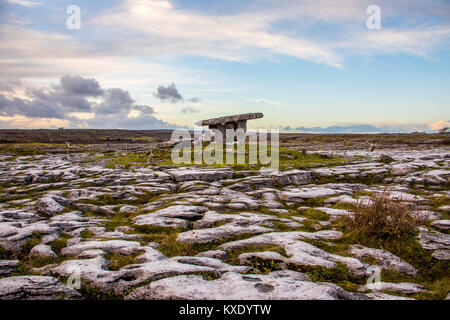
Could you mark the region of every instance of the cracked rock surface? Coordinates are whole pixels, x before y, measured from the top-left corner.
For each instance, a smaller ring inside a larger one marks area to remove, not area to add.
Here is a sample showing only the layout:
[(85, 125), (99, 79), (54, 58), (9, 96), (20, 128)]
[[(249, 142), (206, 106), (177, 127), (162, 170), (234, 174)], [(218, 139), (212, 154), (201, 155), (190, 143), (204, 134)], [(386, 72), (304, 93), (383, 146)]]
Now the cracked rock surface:
[(303, 274), (291, 271), (276, 271), (266, 275), (244, 275), (231, 272), (225, 273), (219, 280), (206, 281), (200, 276), (179, 276), (156, 281), (148, 285), (137, 289), (128, 295), (125, 299), (182, 299), (199, 300), (210, 299), (215, 300), (234, 299), (238, 300), (242, 299), (261, 300), (271, 299), (286, 300), (296, 300), (300, 299), (311, 300), (359, 300), (360, 296), (346, 292), (336, 285), (323, 283), (313, 283)]
[(0, 279), (0, 299), (9, 300), (15, 300), (19, 299), (28, 300), (58, 300), (56, 299), (72, 300), (83, 299), (80, 293), (58, 282), (57, 278), (42, 276), (17, 276), (15, 277), (9, 277)]
[[(320, 160), (341, 157), (347, 160), (266, 173), (253, 168), (213, 167), (197, 167), (134, 163), (127, 166), (108, 166), (104, 159), (107, 155), (94, 153), (54, 154), (23, 156), (0, 155), (0, 299), (83, 299), (88, 289), (100, 295), (112, 294), (119, 299), (316, 299), (408, 299), (447, 296), (446, 287), (437, 293), (431, 282), (424, 284), (422, 275), (427, 266), (447, 270), (450, 256), (449, 150), (445, 148), (376, 150), (373, 154), (362, 150), (344, 151), (330, 148), (321, 150)], [(391, 200), (410, 205), (414, 217), (422, 220), (410, 242), (423, 251), (419, 260), (398, 250), (395, 254), (381, 245), (373, 247), (351, 240), (340, 224), (341, 219), (354, 217), (357, 204), (371, 205), (375, 196), (388, 188)], [(374, 267), (381, 271), (381, 281), (367, 284), (366, 280), (373, 275)], [(79, 277), (82, 289), (70, 289), (68, 278)], [(389, 160), (389, 164), (379, 161), (381, 153)]]

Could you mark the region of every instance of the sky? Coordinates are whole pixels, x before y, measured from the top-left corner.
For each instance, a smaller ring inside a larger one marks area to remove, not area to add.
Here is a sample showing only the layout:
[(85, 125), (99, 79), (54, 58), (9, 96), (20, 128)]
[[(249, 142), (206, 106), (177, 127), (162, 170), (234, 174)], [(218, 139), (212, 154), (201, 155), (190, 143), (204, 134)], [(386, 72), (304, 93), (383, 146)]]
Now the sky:
[(434, 131), (450, 125), (450, 0), (369, 0), (243, 0), (97, 0), (0, 0), (0, 128), (103, 128), (148, 129), (193, 128), (197, 120), (248, 112), (263, 112), (264, 118), (248, 122), (250, 128), (278, 129), (283, 132), (393, 132)]

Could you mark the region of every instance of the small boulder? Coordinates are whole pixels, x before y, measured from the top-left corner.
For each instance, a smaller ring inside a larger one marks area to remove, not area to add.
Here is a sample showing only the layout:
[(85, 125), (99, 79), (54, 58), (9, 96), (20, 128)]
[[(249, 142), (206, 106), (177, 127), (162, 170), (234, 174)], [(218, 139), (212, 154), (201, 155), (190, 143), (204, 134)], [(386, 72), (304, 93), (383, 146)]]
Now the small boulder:
[(123, 214), (124, 213), (134, 213), (138, 211), (138, 207), (131, 205), (126, 205), (122, 207), (121, 207), (119, 212)]
[(51, 217), (65, 210), (65, 207), (58, 202), (55, 197), (49, 196), (45, 196), (41, 198), (39, 198), (36, 202), (36, 210), (41, 213)]
[(389, 163), (395, 161), (393, 158), (387, 155), (383, 154), (382, 153), (378, 159), (379, 162), (385, 163)]
[(33, 257), (50, 257), (57, 258), (57, 256), (50, 246), (43, 244), (38, 244), (32, 248), (29, 255)]
[(450, 228), (450, 220), (436, 220), (431, 223), (432, 226), (441, 230), (449, 230)]

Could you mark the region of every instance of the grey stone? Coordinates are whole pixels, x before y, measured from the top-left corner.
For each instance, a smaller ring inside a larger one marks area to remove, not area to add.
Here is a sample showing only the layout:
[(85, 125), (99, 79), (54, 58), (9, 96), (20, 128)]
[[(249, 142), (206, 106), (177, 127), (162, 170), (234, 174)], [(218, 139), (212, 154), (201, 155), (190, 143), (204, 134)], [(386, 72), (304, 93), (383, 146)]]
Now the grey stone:
[(30, 256), (39, 257), (50, 257), (57, 258), (57, 256), (50, 246), (43, 244), (38, 244), (31, 249), (29, 254)]
[(220, 279), (209, 281), (205, 280), (200, 276), (190, 275), (173, 277), (156, 281), (148, 285), (139, 288), (130, 293), (126, 298), (127, 300), (138, 299), (172, 299), (203, 300), (207, 299), (216, 300), (239, 300), (243, 299), (258, 300), (317, 300), (321, 299), (328, 300), (356, 300), (361, 299), (361, 296), (344, 291), (343, 289), (333, 284), (327, 283), (314, 283), (307, 280), (307, 278), (296, 272), (292, 271), (278, 271), (265, 275), (244, 275), (232, 272), (225, 273)]
[(188, 221), (197, 220), (203, 217), (208, 210), (205, 206), (180, 205), (175, 205), (148, 214), (140, 215), (132, 219), (136, 225), (155, 225), (167, 227), (188, 227)]
[(450, 220), (436, 220), (431, 223), (432, 226), (441, 230), (450, 230)]
[(171, 175), (172, 175), (175, 180), (179, 182), (182, 181), (196, 180), (207, 181), (216, 181), (231, 178), (233, 175), (233, 171), (225, 169), (223, 170), (191, 169), (173, 169), (166, 172)]
[(190, 230), (185, 232), (180, 233), (177, 238), (177, 241), (189, 243), (206, 243), (233, 236), (243, 234), (256, 234), (273, 231), (273, 229), (268, 228), (255, 225), (241, 225), (238, 223), (230, 223), (213, 228)]
[(371, 299), (376, 300), (415, 300), (415, 299), (407, 297), (397, 296), (395, 296), (380, 292), (376, 291), (374, 292), (373, 292), (365, 294), (365, 296)]
[(312, 172), (310, 171), (296, 170), (292, 170), (288, 171), (283, 171), (285, 172), (278, 171), (270, 174), (269, 177), (275, 181), (275, 182), (280, 184), (283, 185), (295, 184), (296, 185), (302, 185), (310, 183), (312, 179)]
[(411, 283), (404, 282), (400, 283), (378, 282), (373, 282), (375, 283), (368, 284), (359, 288), (358, 291), (364, 292), (367, 291), (385, 291), (403, 294), (413, 294), (423, 292), (428, 290), (422, 285)]
[(42, 198), (37, 199), (36, 206), (37, 211), (44, 214), (48, 216), (53, 216), (65, 210), (65, 208), (61, 203), (56, 200), (59, 198), (50, 196), (46, 196)]
[(82, 299), (81, 294), (75, 290), (68, 287), (58, 282), (56, 278), (45, 276), (16, 276), (14, 277), (9, 277), (0, 279), (0, 299), (4, 300), (77, 300)]
[(225, 251), (221, 250), (211, 250), (207, 251), (201, 252), (200, 253), (196, 255), (199, 257), (209, 257), (224, 260), (222, 259), (226, 259), (228, 255)]
[(424, 248), (429, 250), (446, 249), (450, 248), (450, 235), (442, 233), (436, 232), (421, 232), (419, 235), (419, 242), (422, 246)]
[(376, 264), (382, 269), (387, 270), (393, 270), (403, 274), (409, 275), (413, 276), (417, 274), (417, 270), (413, 266), (391, 253), (385, 250), (365, 247), (361, 245), (351, 245), (349, 248), (349, 253), (354, 256), (358, 258), (365, 258), (369, 257), (378, 260)]
[(278, 260), (280, 268), (286, 268), (291, 264), (305, 266), (314, 266), (328, 268), (335, 268), (338, 262), (345, 264), (355, 278), (360, 278), (368, 275), (368, 270), (369, 265), (362, 262), (357, 259), (349, 257), (345, 257), (329, 253), (301, 240), (302, 239), (325, 240), (338, 240), (342, 235), (339, 231), (326, 230), (311, 233), (299, 231), (293, 232), (274, 232), (256, 236), (248, 239), (235, 241), (226, 243), (219, 246), (220, 249), (225, 250), (243, 249), (247, 247), (270, 244), (283, 247), (286, 251), (287, 257), (282, 256), (278, 253), (269, 251), (244, 253), (239, 256), (241, 263), (249, 263), (253, 257), (265, 260)]
[(16, 271), (19, 265), (19, 260), (0, 260), (0, 277), (7, 276)]
[(121, 207), (119, 211), (121, 213), (133, 213), (137, 211), (138, 211), (138, 207), (130, 205), (126, 205), (122, 207)]
[(438, 249), (433, 252), (432, 257), (439, 260), (444, 260), (449, 261), (450, 259), (450, 249)]
[(88, 241), (82, 242), (65, 248), (60, 252), (64, 255), (69, 256), (75, 256), (86, 250), (99, 249), (108, 252), (122, 254), (130, 254), (139, 252), (141, 248), (139, 242), (120, 240), (110, 240), (106, 241)]

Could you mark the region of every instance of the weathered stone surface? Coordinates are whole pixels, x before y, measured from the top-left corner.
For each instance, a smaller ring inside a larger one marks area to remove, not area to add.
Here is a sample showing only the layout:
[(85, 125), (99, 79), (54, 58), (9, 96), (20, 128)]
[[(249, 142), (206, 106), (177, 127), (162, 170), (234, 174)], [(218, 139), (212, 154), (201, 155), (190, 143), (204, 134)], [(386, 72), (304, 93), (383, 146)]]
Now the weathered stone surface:
[(291, 171), (286, 171), (282, 172), (278, 171), (270, 174), (269, 177), (277, 183), (283, 185), (295, 184), (296, 185), (302, 185), (310, 183), (312, 179), (312, 172), (310, 171), (296, 170), (289, 170)]
[(130, 205), (126, 205), (122, 207), (121, 207), (119, 211), (121, 213), (133, 213), (137, 211), (138, 211), (138, 207)]
[(35, 246), (30, 250), (29, 256), (41, 257), (52, 257), (56, 258), (57, 256), (50, 246), (44, 244), (40, 244)]
[(291, 188), (284, 191), (280, 192), (279, 197), (283, 200), (293, 202), (302, 202), (307, 199), (316, 198), (322, 198), (340, 195), (351, 195), (354, 191), (362, 188), (362, 186), (357, 184), (327, 184), (318, 186), (316, 185), (306, 186), (299, 188)]
[(119, 240), (110, 240), (106, 241), (88, 241), (82, 242), (65, 248), (60, 252), (64, 255), (69, 256), (75, 256), (79, 254), (84, 251), (95, 249), (99, 249), (108, 252), (122, 254), (129, 254), (136, 253), (140, 251), (140, 246), (139, 242)]
[(445, 260), (449, 261), (450, 259), (450, 249), (438, 249), (433, 252), (432, 257), (439, 260)]
[(220, 223), (233, 223), (238, 224), (243, 227), (251, 225), (272, 225), (272, 222), (277, 221), (287, 223), (293, 221), (289, 219), (279, 218), (275, 216), (264, 214), (259, 214), (248, 212), (242, 212), (238, 214), (230, 214), (218, 213), (214, 211), (209, 211), (205, 213), (203, 218), (199, 220), (194, 223), (194, 228), (198, 229), (211, 227), (215, 224)]
[(233, 171), (225, 169), (219, 170), (220, 169), (215, 170), (195, 169), (189, 169), (178, 169), (168, 170), (167, 173), (173, 176), (173, 177), (177, 182), (193, 180), (210, 181), (217, 181), (230, 178), (233, 176)]
[(198, 256), (192, 257), (188, 256), (184, 257), (175, 257), (171, 259), (181, 263), (192, 265), (202, 266), (214, 268), (217, 272), (221, 273), (228, 272), (233, 272), (246, 273), (254, 269), (247, 266), (235, 266), (227, 264), (223, 262), (219, 259), (211, 257), (204, 257)]
[(436, 220), (431, 223), (432, 226), (441, 230), (450, 230), (450, 220)]
[(450, 205), (444, 205), (446, 206), (442, 206), (437, 209), (440, 211), (445, 211), (443, 212), (447, 211), (450, 211)]
[(291, 264), (305, 266), (332, 268), (337, 267), (337, 262), (341, 262), (347, 266), (354, 277), (359, 278), (366, 276), (369, 265), (362, 262), (357, 259), (349, 257), (345, 257), (329, 253), (299, 239), (327, 240), (332, 239), (339, 239), (342, 235), (339, 231), (324, 230), (312, 233), (297, 231), (299, 232), (278, 232), (268, 233), (247, 239), (230, 242), (223, 244), (219, 248), (223, 250), (228, 250), (245, 248), (251, 246), (266, 245), (268, 244), (280, 246), (284, 248), (288, 257), (283, 257), (278, 253), (269, 251), (244, 253), (239, 256), (241, 263), (248, 263), (254, 258), (258, 258), (264, 260), (276, 260), (279, 264), (280, 268), (285, 268)]
[(378, 282), (373, 282), (375, 283), (368, 284), (359, 288), (358, 291), (364, 292), (369, 291), (373, 291), (377, 292), (381, 291), (385, 291), (403, 294), (413, 294), (423, 292), (428, 290), (422, 285), (411, 283), (404, 282), (400, 283)]
[(175, 205), (148, 214), (140, 215), (134, 218), (133, 221), (136, 225), (155, 225), (167, 227), (187, 227), (189, 221), (194, 221), (202, 218), (209, 209), (203, 206), (181, 205)]
[(202, 257), (209, 257), (219, 259), (223, 259), (227, 258), (228, 254), (225, 251), (221, 250), (208, 250), (210, 251), (205, 251), (198, 254), (197, 255), (197, 256)]
[[(113, 290), (117, 293), (121, 293), (130, 287), (135, 286), (144, 282), (157, 280), (163, 278), (184, 274), (188, 274), (198, 272), (217, 272), (222, 271), (225, 265), (217, 260), (215, 264), (208, 260), (208, 266), (183, 263), (176, 261), (182, 257), (167, 258), (155, 249), (150, 247), (142, 247), (138, 249), (146, 252), (136, 260), (137, 264), (131, 264), (123, 267), (118, 271), (108, 271), (108, 262), (105, 258), (105, 253), (101, 250), (97, 249), (84, 251), (79, 257), (80, 259), (68, 260), (56, 267), (50, 269), (49, 273), (65, 276), (69, 276), (78, 271), (82, 281), (87, 281), (104, 292)], [(201, 264), (201, 259), (196, 262)]]
[(391, 167), (391, 169), (390, 173), (395, 176), (403, 176), (413, 172), (416, 170), (415, 168), (410, 166), (406, 166), (402, 164), (403, 165), (395, 165)]
[[(308, 153), (315, 152), (332, 160), (334, 155), (346, 157), (345, 162), (294, 171), (294, 163), (284, 171), (256, 170), (250, 166), (247, 170), (236, 170), (229, 167), (177, 167), (153, 163), (147, 168), (141, 166), (105, 168), (102, 156), (82, 152), (66, 155), (52, 154), (20, 157), (0, 156), (0, 183), (4, 184), (0, 206), (0, 243), (3, 259), (22, 259), (24, 243), (38, 243), (24, 259), (31, 259), (35, 256), (54, 256), (49, 252), (54, 240), (60, 240), (55, 245), (64, 247), (58, 259), (48, 259), (50, 264), (29, 270), (34, 274), (68, 277), (79, 272), (82, 281), (105, 293), (111, 290), (117, 293), (166, 278), (174, 289), (184, 284), (184, 276), (194, 273), (206, 273), (220, 277), (227, 273), (240, 274), (251, 272), (256, 259), (276, 262), (276, 268), (280, 270), (304, 266), (330, 268), (343, 264), (357, 283), (363, 283), (373, 272), (373, 267), (363, 261), (372, 261), (382, 269), (396, 270), (408, 275), (411, 283), (415, 281), (415, 267), (382, 250), (360, 247), (341, 254), (333, 254), (331, 248), (339, 249), (341, 234), (335, 221), (340, 217), (352, 214), (351, 210), (331, 208), (332, 204), (372, 205), (372, 196), (384, 191), (388, 183), (391, 199), (405, 202), (423, 222), (418, 228), (420, 242), (433, 255), (432, 265), (439, 260), (448, 261), (450, 257), (447, 216), (450, 207), (444, 205), (435, 210), (434, 204), (450, 196), (448, 189), (450, 154), (447, 149), (399, 149), (395, 146), (384, 149), (379, 147), (369, 154), (364, 150), (321, 149), (323, 145), (309, 144)], [(197, 249), (206, 248), (215, 241), (225, 242), (216, 250), (205, 251), (192, 256), (165, 257), (158, 249), (158, 243), (147, 243), (147, 235), (154, 235), (163, 252), (171, 252), (165, 240), (177, 240), (193, 243), (200, 242), (207, 245), (191, 245)], [(317, 299), (328, 295), (314, 283), (307, 295), (297, 282), (309, 282), (305, 274), (290, 273), (284, 277), (295, 286), (288, 298), (297, 298), (294, 292)], [(0, 277), (10, 276), (17, 273), (18, 261), (4, 260), (0, 262)], [(404, 299), (384, 292), (374, 291), (355, 295), (371, 299)], [(304, 209), (317, 209), (326, 213), (330, 219), (316, 222)], [(272, 297), (267, 275), (261, 275), (263, 282), (259, 288), (264, 294), (264, 299)], [(144, 226), (184, 227), (183, 233), (175, 231), (167, 238), (166, 230)], [(128, 265), (112, 271), (113, 261), (122, 256)], [(257, 252), (260, 245), (284, 248), (286, 256), (277, 250)], [(233, 249), (239, 249), (238, 265), (226, 264), (227, 258), (235, 258)], [(387, 164), (376, 161), (382, 153), (396, 160)], [(321, 230), (316, 232), (296, 231), (303, 227)], [(285, 288), (283, 280), (269, 280), (278, 283), (275, 287)], [(241, 235), (244, 240), (233, 241), (228, 237)], [(299, 145), (289, 146), (299, 150), (304, 147), (300, 138)], [(201, 287), (206, 280), (200, 279), (198, 283)], [(230, 286), (230, 281), (225, 281), (225, 287)], [(130, 153), (135, 144), (128, 146)], [(304, 200), (307, 205), (299, 206)], [(320, 183), (326, 180), (334, 183)]]
[(243, 121), (261, 118), (263, 117), (263, 113), (247, 113), (243, 114), (214, 118), (205, 120), (201, 120), (197, 122), (196, 121), (196, 125), (201, 126), (212, 125), (223, 124), (233, 122)]
[(430, 171), (424, 172), (421, 176), (425, 183), (431, 184), (435, 184), (439, 185), (444, 184), (449, 184), (450, 170), (432, 170)]
[(327, 283), (314, 283), (309, 281), (305, 275), (291, 271), (278, 271), (265, 275), (246, 275), (230, 272), (223, 275), (220, 279), (209, 281), (205, 280), (200, 276), (189, 275), (169, 278), (156, 281), (148, 285), (139, 288), (130, 293), (126, 298), (127, 300), (138, 299), (177, 299), (200, 300), (208, 299), (217, 300), (238, 300), (242, 299), (259, 300), (316, 300), (320, 299), (333, 300), (354, 300), (361, 299), (360, 296), (347, 292), (335, 285)]
[(335, 220), (343, 216), (352, 216), (353, 214), (353, 212), (348, 210), (331, 208), (325, 207), (318, 207), (314, 209), (320, 210), (328, 214), (330, 219), (333, 220)]
[(16, 271), (19, 265), (19, 260), (0, 260), (0, 277), (7, 276)]
[(291, 190), (281, 192), (279, 196), (282, 200), (293, 202), (302, 202), (307, 199), (316, 198), (320, 198), (332, 196), (340, 194), (339, 190), (333, 189), (334, 188), (318, 187), (314, 186), (309, 188), (297, 189), (289, 189)]
[(180, 233), (177, 238), (177, 241), (190, 243), (194, 242), (199, 243), (206, 243), (226, 238), (237, 235), (244, 234), (256, 234), (273, 231), (273, 229), (268, 228), (255, 225), (241, 225), (238, 223), (228, 223), (228, 224), (213, 228), (202, 229), (192, 230)]
[(19, 223), (9, 222), (1, 223), (0, 221), (0, 238), (2, 247), (6, 249), (17, 253), (21, 251), (22, 246), (33, 234), (42, 236), (47, 235), (52, 235), (52, 234), (56, 237), (60, 229), (56, 227), (49, 226), (47, 223), (41, 222), (37, 222), (29, 224), (25, 223)]
[(421, 232), (419, 236), (419, 241), (423, 248), (430, 250), (445, 249), (446, 249), (450, 248), (450, 235), (442, 233), (436, 232)]
[(136, 241), (142, 240), (142, 236), (138, 234), (131, 234), (125, 233), (121, 231), (117, 231), (117, 228), (122, 229), (128, 230), (128, 228), (134, 229), (130, 227), (124, 226), (118, 226), (115, 231), (106, 231), (105, 227), (98, 227), (80, 228), (75, 231), (70, 233), (72, 235), (76, 235), (81, 237), (81, 232), (85, 230), (89, 231), (93, 234), (90, 240), (101, 239), (110, 239), (131, 240), (138, 240)]
[(9, 277), (0, 279), (0, 300), (62, 300), (75, 300), (82, 299), (81, 294), (74, 290), (58, 282), (56, 278), (44, 276), (17, 276), (13, 277)]
[(387, 251), (379, 249), (370, 248), (359, 245), (353, 245), (349, 247), (349, 253), (354, 256), (361, 259), (370, 257), (371, 258), (378, 260), (376, 264), (382, 269), (387, 270), (393, 270), (404, 274), (413, 276), (417, 274), (417, 270), (412, 266), (398, 257), (391, 253)]
[(84, 217), (80, 211), (72, 211), (55, 216), (50, 219), (49, 227), (58, 228), (65, 232), (69, 233), (75, 230), (80, 228), (93, 227), (97, 226), (102, 222), (97, 219)]
[(373, 202), (371, 198), (367, 197), (360, 197), (356, 199), (351, 196), (347, 195), (343, 195), (341, 196), (328, 198), (324, 200), (325, 205), (326, 204), (336, 204), (334, 203), (350, 204), (355, 205), (355, 206), (359, 204), (364, 205), (371, 205)]
[(376, 291), (374, 292), (373, 292), (365, 294), (365, 296), (371, 299), (378, 300), (415, 300), (415, 299), (407, 297), (397, 296), (391, 295), (384, 293)]
[(438, 213), (432, 212), (434, 211), (424, 210), (420, 210), (413, 213), (412, 216), (420, 220), (426, 222), (441, 219), (442, 217), (442, 215)]
[(49, 216), (53, 216), (65, 210), (65, 208), (61, 203), (64, 201), (61, 201), (62, 197), (49, 196), (45, 196), (45, 197), (38, 199), (36, 203), (36, 208), (39, 212)]

